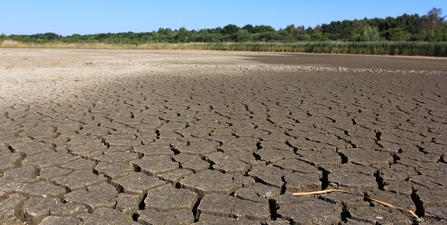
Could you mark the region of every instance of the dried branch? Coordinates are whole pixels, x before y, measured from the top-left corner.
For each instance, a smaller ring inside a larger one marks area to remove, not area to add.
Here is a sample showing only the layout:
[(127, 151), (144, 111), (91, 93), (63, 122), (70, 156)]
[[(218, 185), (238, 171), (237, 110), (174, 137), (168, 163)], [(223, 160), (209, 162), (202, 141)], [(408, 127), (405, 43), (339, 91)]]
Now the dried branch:
[[(355, 195), (354, 193), (345, 190), (337, 189), (329, 189), (325, 190), (309, 192), (299, 192), (291, 193), (295, 196), (299, 196), (318, 195), (325, 194), (329, 193), (336, 192), (351, 194)], [(417, 219), (419, 219), (419, 217), (411, 210), (395, 206), (393, 204), (367, 196), (363, 195), (360, 195), (356, 194), (359, 196), (361, 196), (372, 201), (397, 210), (409, 212), (411, 215)]]

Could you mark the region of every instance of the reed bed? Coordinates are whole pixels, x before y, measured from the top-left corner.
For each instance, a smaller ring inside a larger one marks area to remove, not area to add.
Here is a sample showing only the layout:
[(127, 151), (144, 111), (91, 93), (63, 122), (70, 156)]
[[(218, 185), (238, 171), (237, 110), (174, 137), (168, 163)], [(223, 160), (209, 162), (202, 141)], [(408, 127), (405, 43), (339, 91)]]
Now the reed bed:
[(68, 48), (91, 49), (157, 49), (172, 50), (176, 49), (183, 50), (209, 50), (232, 51), (251, 51), (274, 52), (291, 52), (314, 53), (347, 54), (389, 55), (424, 56), (447, 57), (447, 42), (295, 42), (291, 43), (269, 42), (241, 42), (235, 43), (231, 42), (225, 43), (180, 43), (176, 44), (170, 43), (152, 43), (130, 44), (92, 43), (81, 42), (77, 43), (52, 42), (48, 43), (25, 43), (9, 40), (5, 40), (0, 43), (0, 47), (21, 48)]

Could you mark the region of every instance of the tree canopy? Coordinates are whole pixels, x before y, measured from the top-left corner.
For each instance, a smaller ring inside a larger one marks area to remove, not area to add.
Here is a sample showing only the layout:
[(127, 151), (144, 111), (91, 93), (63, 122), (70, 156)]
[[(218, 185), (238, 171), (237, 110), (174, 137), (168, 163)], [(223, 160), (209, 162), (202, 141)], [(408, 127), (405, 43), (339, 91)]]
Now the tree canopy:
[(347, 41), (351, 42), (374, 41), (425, 41), (430, 42), (447, 41), (447, 25), (446, 16), (442, 16), (442, 9), (438, 8), (434, 8), (425, 15), (421, 16), (417, 14), (410, 15), (406, 14), (395, 17), (377, 18), (354, 20), (333, 21), (329, 23), (306, 28), (303, 26), (297, 26), (293, 24), (288, 25), (284, 28), (276, 30), (272, 27), (267, 25), (254, 25), (248, 24), (242, 27), (233, 24), (229, 24), (223, 27), (211, 28), (206, 28), (198, 30), (188, 30), (184, 27), (174, 30), (167, 28), (159, 28), (158, 31), (135, 33), (131, 32), (115, 33), (104, 33), (83, 35), (77, 34), (62, 36), (51, 32), (42, 34), (1, 36), (0, 40), (5, 39), (10, 39), (23, 42), (31, 42), (40, 43), (53, 42), (57, 41), (67, 43), (92, 43), (129, 44), (160, 43), (179, 43), (202, 42), (206, 43), (227, 42), (286, 42), (309, 41)]

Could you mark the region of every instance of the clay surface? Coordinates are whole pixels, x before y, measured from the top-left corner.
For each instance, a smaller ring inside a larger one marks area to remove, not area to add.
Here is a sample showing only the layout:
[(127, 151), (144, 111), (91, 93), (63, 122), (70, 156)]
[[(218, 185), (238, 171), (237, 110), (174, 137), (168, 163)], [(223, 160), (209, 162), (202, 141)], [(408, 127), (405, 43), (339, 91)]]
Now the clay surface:
[[(447, 59), (439, 58), (273, 53), (198, 51), (23, 49), (0, 49), (0, 224), (95, 224), (99, 223), (144, 224), (331, 224), (345, 223), (360, 224), (430, 224), (447, 222), (447, 161)], [(319, 196), (292, 196), (291, 192), (324, 190), (329, 188), (348, 190), (361, 196), (332, 193)], [(413, 211), (422, 219), (417, 220), (408, 213), (380, 205), (360, 195), (379, 199)]]

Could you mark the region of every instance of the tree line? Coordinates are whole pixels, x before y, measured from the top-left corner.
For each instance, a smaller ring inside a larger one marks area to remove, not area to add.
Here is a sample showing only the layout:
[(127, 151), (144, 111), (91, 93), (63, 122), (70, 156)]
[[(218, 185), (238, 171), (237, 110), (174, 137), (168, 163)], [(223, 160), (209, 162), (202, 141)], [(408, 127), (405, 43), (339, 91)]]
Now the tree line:
[(370, 19), (334, 21), (313, 27), (296, 26), (292, 24), (277, 30), (270, 26), (266, 25), (258, 25), (254, 26), (249, 24), (242, 27), (231, 24), (225, 26), (210, 29), (188, 30), (184, 27), (175, 30), (168, 28), (160, 28), (156, 31), (136, 33), (132, 32), (116, 33), (105, 33), (81, 35), (77, 34), (63, 36), (53, 33), (48, 33), (28, 35), (0, 35), (0, 41), (6, 39), (27, 43), (48, 43), (52, 42), (73, 43), (97, 43), (120, 44), (134, 44), (136, 45), (148, 43), (211, 43), (234, 42), (279, 42), (290, 43), (302, 41), (334, 41), (357, 42), (390, 41), (409, 41), (442, 42), (447, 41), (447, 25), (446, 16), (442, 16), (442, 10), (438, 8), (434, 8), (425, 15), (421, 16), (417, 14), (410, 15), (406, 14), (396, 17), (376, 18)]

